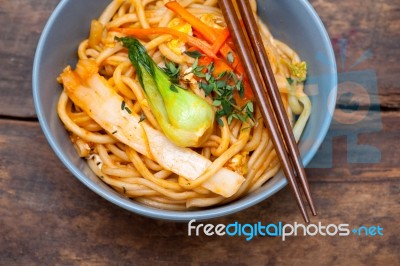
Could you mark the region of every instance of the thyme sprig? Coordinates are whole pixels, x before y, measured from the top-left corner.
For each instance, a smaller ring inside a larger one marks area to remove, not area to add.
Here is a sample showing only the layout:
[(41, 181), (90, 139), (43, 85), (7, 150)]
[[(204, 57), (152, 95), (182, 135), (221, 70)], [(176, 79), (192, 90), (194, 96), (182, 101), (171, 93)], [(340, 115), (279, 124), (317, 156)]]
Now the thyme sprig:
[(209, 64), (206, 68), (205, 74), (202, 70), (200, 75), (198, 75), (198, 71), (194, 70), (193, 74), (201, 78), (199, 85), (202, 90), (204, 90), (206, 96), (211, 94), (213, 99), (213, 105), (217, 107), (216, 118), (217, 122), (221, 125), (223, 125), (221, 118), (225, 116), (227, 118), (228, 124), (232, 124), (233, 118), (244, 122), (249, 122), (252, 124), (254, 121), (254, 108), (253, 103), (250, 99), (247, 103), (240, 107), (237, 103), (234, 96), (236, 91), (242, 99), (244, 96), (244, 86), (242, 78), (237, 77), (235, 73), (226, 71), (222, 72), (217, 76), (213, 76), (214, 70), (214, 63)]
[(178, 83), (180, 79), (180, 74), (181, 70), (180, 65), (166, 59), (165, 60), (164, 62), (165, 66), (166, 67), (162, 68), (164, 71), (169, 77), (172, 83)]

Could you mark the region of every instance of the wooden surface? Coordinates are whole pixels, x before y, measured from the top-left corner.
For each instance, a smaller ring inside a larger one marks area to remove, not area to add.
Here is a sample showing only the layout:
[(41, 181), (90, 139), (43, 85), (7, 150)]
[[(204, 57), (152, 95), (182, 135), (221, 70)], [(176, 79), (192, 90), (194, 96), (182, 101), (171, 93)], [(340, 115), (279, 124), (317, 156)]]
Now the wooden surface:
[[(399, 164), (400, 100), (399, 72), (400, 68), (400, 2), (389, 0), (328, 0), (310, 0), (321, 17), (334, 43), (341, 82), (346, 82), (350, 71), (362, 72), (368, 69), (377, 77), (376, 90), (370, 90), (369, 100), (359, 94), (357, 108), (344, 98), (339, 99), (335, 118), (341, 121), (349, 117), (363, 116), (365, 110), (369, 110), (369, 120), (359, 126), (334, 123), (324, 146), (333, 143), (332, 167), (324, 169), (314, 167), (307, 170), (319, 214), (312, 223), (334, 224), (347, 223), (352, 227), (378, 225), (384, 228), (384, 235), (377, 237), (356, 236), (340, 237), (292, 237), (284, 242), (279, 238), (258, 237), (248, 242), (242, 237), (187, 236), (187, 224), (159, 221), (135, 215), (112, 204), (90, 191), (66, 170), (47, 144), (36, 118), (31, 95), (31, 71), (35, 49), (41, 30), (58, 0), (22, 0), (10, 1), (0, 0), (0, 137), (0, 265), (52, 265), (56, 264), (111, 265), (165, 265), (188, 264), (199, 265), (220, 264), (243, 265), (400, 265), (400, 168)], [(287, 223), (301, 222), (301, 216), (287, 187), (272, 197), (257, 205), (234, 215), (209, 221), (214, 224), (238, 222), (243, 223), (275, 223), (280, 221)], [(381, 159), (376, 163), (368, 163), (368, 154), (357, 148), (361, 144), (373, 146), (380, 151)], [(368, 59), (353, 67), (353, 63), (367, 51)], [(345, 55), (340, 49), (344, 39), (347, 44)], [(326, 151), (321, 150), (316, 158), (326, 158)]]

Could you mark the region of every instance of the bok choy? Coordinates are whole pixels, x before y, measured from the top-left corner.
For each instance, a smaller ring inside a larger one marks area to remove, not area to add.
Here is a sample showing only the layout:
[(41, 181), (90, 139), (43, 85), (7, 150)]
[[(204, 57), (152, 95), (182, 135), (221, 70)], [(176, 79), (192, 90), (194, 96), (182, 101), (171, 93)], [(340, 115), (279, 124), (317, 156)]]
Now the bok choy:
[(129, 59), (136, 68), (138, 78), (144, 90), (151, 109), (156, 119), (164, 133), (169, 139), (177, 145), (183, 147), (198, 147), (209, 137), (213, 130), (215, 113), (211, 105), (207, 103), (204, 99), (172, 82), (167, 74), (161, 69), (156, 64), (148, 54), (144, 46), (136, 39), (129, 37), (117, 38), (128, 50)]

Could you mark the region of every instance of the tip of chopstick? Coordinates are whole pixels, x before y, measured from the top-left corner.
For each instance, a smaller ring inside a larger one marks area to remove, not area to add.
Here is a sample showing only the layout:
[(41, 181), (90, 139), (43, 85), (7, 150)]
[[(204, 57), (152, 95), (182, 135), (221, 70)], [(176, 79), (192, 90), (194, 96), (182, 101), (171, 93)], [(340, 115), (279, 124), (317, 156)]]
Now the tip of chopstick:
[(317, 216), (318, 213), (317, 212), (314, 205), (310, 205), (310, 208), (313, 216)]
[[(238, 7), (244, 22), (244, 31), (232, 0), (219, 0), (220, 5), (235, 44), (238, 48), (238, 53), (242, 61), (248, 66), (245, 70), (258, 102), (264, 119), (269, 126), (272, 139), (284, 172), (292, 189), (292, 191), (302, 215), (306, 223), (311, 222), (304, 205), (299, 188), (296, 182), (296, 171), (310, 208), (312, 213), (315, 217), (317, 214), (311, 195), (299, 151), (282, 102), (280, 98), (279, 91), (264, 47), (249, 1), (237, 1)], [(256, 54), (252, 54), (250, 51), (252, 47)], [(271, 102), (265, 100), (268, 96)]]

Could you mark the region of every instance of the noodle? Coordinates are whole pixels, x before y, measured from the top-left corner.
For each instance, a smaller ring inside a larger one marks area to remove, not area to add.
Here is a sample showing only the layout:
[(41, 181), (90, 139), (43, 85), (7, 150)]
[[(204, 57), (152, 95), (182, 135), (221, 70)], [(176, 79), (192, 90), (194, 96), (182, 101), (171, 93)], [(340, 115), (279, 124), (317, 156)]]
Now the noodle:
[[(178, 175), (156, 160), (149, 150), (144, 153), (139, 152), (117, 138), (113, 132), (108, 131), (87, 112), (83, 110), (63, 91), (60, 96), (57, 108), (58, 115), (68, 131), (79, 156), (86, 159), (90, 167), (99, 178), (117, 191), (142, 204), (161, 209), (182, 211), (189, 209), (202, 208), (230, 202), (256, 190), (264, 184), (279, 171), (280, 165), (266, 126), (263, 122), (259, 109), (254, 108), (254, 123), (237, 119), (229, 121), (224, 115), (220, 119), (220, 125), (216, 124), (211, 135), (199, 147), (191, 149), (211, 162), (201, 175), (194, 179)], [(125, 48), (113, 38), (121, 34), (109, 30), (113, 28), (125, 27), (140, 28), (167, 27), (173, 19), (180, 19), (176, 14), (164, 6), (169, 1), (155, 0), (113, 0), (97, 20), (93, 20), (90, 36), (79, 44), (77, 52), (79, 60), (93, 60), (107, 83), (124, 101), (132, 114), (142, 117), (140, 122), (157, 131), (162, 131), (154, 115)], [(311, 112), (311, 104), (309, 98), (303, 91), (303, 79), (292, 84), (294, 77), (291, 66), (302, 62), (296, 52), (283, 42), (274, 39), (266, 25), (258, 20), (261, 34), (285, 106), (292, 125), (296, 141), (299, 140)], [(161, 67), (168, 60), (180, 65), (189, 90), (212, 104), (214, 99), (202, 90), (197, 81), (192, 78), (186, 78), (195, 60), (186, 54), (177, 52), (171, 44), (176, 39), (168, 34), (149, 35), (149, 41), (141, 40), (152, 59)], [(181, 0), (180, 5), (205, 23), (213, 23), (213, 27), (220, 29), (226, 26), (216, 0)], [(225, 197), (203, 185), (222, 169), (227, 169), (243, 176), (244, 180), (231, 197)], [(256, 2), (252, 0), (250, 5), (256, 13)], [(151, 140), (144, 138), (144, 145)], [(297, 121), (293, 115), (298, 115)]]

